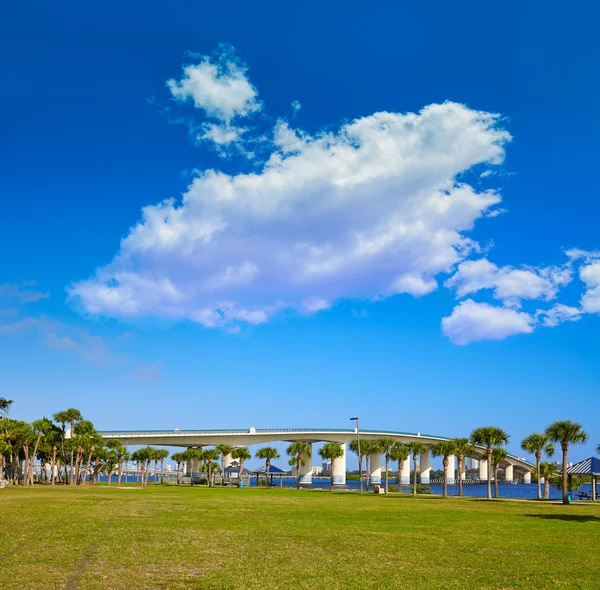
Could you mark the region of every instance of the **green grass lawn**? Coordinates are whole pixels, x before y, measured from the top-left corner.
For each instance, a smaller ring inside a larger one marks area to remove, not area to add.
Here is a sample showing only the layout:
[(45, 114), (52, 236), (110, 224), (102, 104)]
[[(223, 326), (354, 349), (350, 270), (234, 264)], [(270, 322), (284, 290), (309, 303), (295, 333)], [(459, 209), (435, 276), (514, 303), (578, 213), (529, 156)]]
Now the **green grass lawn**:
[(442, 500), (436, 497), (383, 496), (273, 489), (214, 489), (151, 485), (147, 489), (88, 486), (84, 489), (40, 486), (34, 489), (10, 488), (0, 491), (0, 589), (117, 588), (398, 588), (600, 588), (600, 505), (562, 505), (531, 502), (460, 499)]

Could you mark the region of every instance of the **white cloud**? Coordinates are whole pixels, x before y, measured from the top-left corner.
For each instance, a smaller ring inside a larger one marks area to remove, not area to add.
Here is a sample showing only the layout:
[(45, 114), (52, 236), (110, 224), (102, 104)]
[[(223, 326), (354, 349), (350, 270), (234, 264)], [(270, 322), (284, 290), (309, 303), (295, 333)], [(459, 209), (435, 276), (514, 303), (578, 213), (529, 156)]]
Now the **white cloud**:
[(294, 116), (302, 109), (302, 106), (300, 102), (296, 100), (294, 100), (291, 104), (293, 117)]
[[(475, 223), (502, 200), (495, 191), (479, 191), (455, 178), (477, 164), (501, 164), (510, 135), (499, 126), (499, 116), (449, 102), (429, 105), (418, 113), (381, 112), (346, 123), (337, 130), (313, 135), (280, 121), (275, 126), (269, 159), (255, 172), (230, 175), (213, 169), (198, 173), (179, 202), (171, 199), (143, 208), (141, 219), (122, 241), (120, 251), (109, 265), (98, 269), (94, 277), (71, 286), (68, 293), (89, 313), (123, 318), (151, 316), (190, 320), (212, 327), (233, 325), (238, 322), (262, 323), (284, 307), (305, 311), (323, 309), (305, 301), (323, 301), (330, 305), (339, 297), (373, 298), (403, 292), (421, 295), (436, 289), (435, 275), (449, 271), (480, 247), (467, 235)], [(242, 112), (241, 101), (236, 99), (227, 116)], [(210, 62), (201, 62), (214, 79), (218, 79)], [(219, 112), (212, 101), (212, 112)]]
[(572, 271), (568, 265), (557, 267), (525, 267), (518, 269), (510, 266), (498, 267), (485, 258), (475, 260), (469, 260), (461, 263), (455, 274), (443, 284), (449, 288), (455, 288), (459, 298), (483, 289), (494, 289), (493, 296), (508, 305), (519, 306), (522, 299), (549, 301), (555, 298), (560, 288), (568, 284), (572, 279)]
[(258, 92), (248, 79), (246, 75), (247, 67), (235, 55), (233, 48), (226, 46), (221, 46), (219, 52), (213, 60), (208, 56), (195, 56), (200, 62), (183, 67), (183, 77), (179, 80), (168, 80), (167, 85), (173, 97), (177, 100), (183, 102), (193, 102), (194, 106), (205, 111), (207, 116), (229, 123), (235, 117), (245, 117), (260, 110), (263, 106), (258, 99)]
[(493, 306), (486, 303), (478, 303), (468, 298), (455, 307), (451, 315), (442, 319), (442, 331), (454, 344), (465, 345), (473, 341), (488, 340), (501, 340), (511, 335), (532, 333), (534, 329), (535, 320), (530, 314), (518, 311), (511, 308)]
[(592, 261), (582, 267), (580, 271), (580, 278), (586, 284), (586, 289), (581, 299), (581, 304), (584, 311), (591, 313), (600, 314), (600, 260)]
[(209, 141), (214, 143), (218, 146), (227, 146), (233, 143), (239, 143), (242, 139), (243, 134), (248, 130), (243, 127), (232, 126), (229, 124), (206, 123), (202, 125), (201, 130), (196, 137), (197, 141)]
[(538, 311), (536, 315), (538, 319), (541, 318), (542, 325), (548, 327), (554, 327), (566, 321), (579, 321), (582, 316), (582, 310), (578, 308), (561, 304), (555, 304), (551, 309)]
[(160, 376), (163, 364), (160, 360), (154, 363), (147, 365), (141, 364), (135, 367), (129, 376), (132, 380), (146, 383), (156, 381)]

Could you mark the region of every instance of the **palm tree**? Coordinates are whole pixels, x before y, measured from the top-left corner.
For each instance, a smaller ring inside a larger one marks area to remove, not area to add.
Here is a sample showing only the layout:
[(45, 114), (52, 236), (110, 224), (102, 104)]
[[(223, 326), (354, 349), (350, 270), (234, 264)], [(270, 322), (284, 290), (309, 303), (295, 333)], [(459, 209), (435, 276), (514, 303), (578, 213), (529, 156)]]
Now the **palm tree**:
[(384, 438), (377, 441), (377, 447), (380, 452), (384, 454), (385, 462), (385, 493), (388, 494), (389, 490), (389, 462), (392, 456), (393, 450), (396, 444), (394, 440), (390, 438)]
[(200, 454), (200, 458), (207, 463), (208, 484), (211, 488), (213, 484), (214, 463), (219, 460), (220, 456), (220, 451), (216, 449), (208, 449), (204, 451)]
[[(201, 459), (201, 453), (199, 449), (195, 448), (188, 448), (180, 454), (182, 459), (182, 463), (192, 462), (196, 459)], [(193, 470), (194, 469), (190, 468), (190, 485), (193, 485)]]
[[(264, 447), (259, 449), (255, 455), (256, 458), (263, 459), (265, 460), (265, 464), (266, 482), (268, 486), (268, 479), (271, 463), (271, 461), (280, 457), (280, 455), (276, 449), (272, 447)], [(257, 479), (257, 485), (258, 483), (258, 477)]]
[(364, 443), (369, 441), (364, 441), (360, 443), (358, 440), (353, 440), (349, 443), (349, 447), (351, 451), (357, 454), (359, 466), (359, 472), (360, 490), (362, 494), (363, 488), (363, 472), (362, 467), (365, 447)]
[(544, 499), (549, 499), (550, 485), (550, 480), (556, 473), (556, 464), (549, 462), (542, 462), (539, 466), (538, 472), (539, 472), (541, 477), (544, 478)]
[(398, 462), (398, 485), (400, 493), (402, 493), (402, 482), (401, 480), (404, 463), (410, 456), (410, 450), (405, 444), (396, 442), (392, 450), (391, 459)]
[(498, 470), (501, 462), (505, 461), (508, 454), (506, 450), (500, 447), (495, 447), (492, 452), (492, 462), (494, 477), (494, 487), (495, 497), (499, 498), (499, 493)]
[(291, 457), (290, 461), (290, 465), (296, 467), (297, 485), (297, 489), (300, 489), (301, 466), (305, 465), (307, 461), (311, 456), (311, 444), (299, 441), (296, 441), (287, 448), (286, 453)]
[(555, 422), (548, 427), (545, 432), (550, 441), (560, 443), (563, 455), (562, 476), (562, 488), (563, 504), (568, 504), (567, 489), (567, 468), (569, 444), (582, 444), (586, 442), (588, 438), (587, 432), (583, 431), (581, 425), (568, 420), (564, 421), (559, 421)]
[(238, 460), (239, 464), (238, 471), (238, 479), (241, 484), (242, 478), (244, 466), (244, 461), (251, 459), (251, 455), (247, 447), (235, 447), (232, 452), (232, 457)]
[(174, 453), (171, 455), (171, 459), (176, 462), (177, 468), (176, 482), (178, 486), (180, 483), (180, 469), (181, 465), (185, 460), (185, 459), (182, 452), (177, 452), (179, 453)]
[(366, 491), (370, 490), (369, 489), (370, 475), (370, 455), (376, 452), (376, 447), (374, 442), (366, 439), (361, 441), (361, 451), (365, 460), (365, 466), (366, 476), (365, 481)]
[(417, 457), (428, 449), (421, 442), (415, 441), (414, 442), (410, 442), (407, 446), (409, 450), (413, 457), (413, 466), (414, 470), (413, 485), (413, 494), (416, 498), (417, 492)]
[(487, 499), (492, 500), (491, 489), (491, 479), (489, 471), (490, 471), (492, 464), (492, 457), (493, 447), (503, 445), (508, 443), (509, 436), (506, 432), (499, 428), (491, 426), (476, 428), (471, 434), (470, 440), (472, 444), (486, 447), (486, 452), (488, 469), (487, 486)]
[(156, 454), (161, 464), (161, 476), (160, 481), (162, 485), (164, 482), (164, 460), (168, 458), (170, 454), (168, 450), (164, 449), (158, 449)]
[(221, 462), (221, 476), (222, 478), (221, 483), (223, 484), (225, 472), (225, 458), (232, 453), (234, 447), (230, 445), (226, 444), (220, 444), (215, 447), (220, 452)]
[(443, 489), (442, 498), (447, 498), (447, 474), (449, 462), (449, 456), (455, 454), (456, 448), (453, 440), (446, 441), (441, 441), (432, 445), (431, 450), (434, 457), (443, 457)]
[(329, 460), (331, 463), (331, 476), (330, 491), (334, 491), (334, 468), (335, 460), (344, 456), (344, 451), (341, 444), (333, 442), (327, 442), (319, 451), (320, 456), (325, 460)]
[(536, 459), (537, 485), (537, 495), (538, 499), (542, 499), (541, 484), (541, 469), (540, 465), (542, 453), (545, 453), (548, 457), (552, 457), (554, 453), (554, 445), (550, 442), (548, 437), (546, 434), (532, 433), (521, 442), (521, 448), (525, 451), (531, 454), (534, 454)]
[(452, 441), (454, 445), (457, 462), (459, 485), (459, 496), (463, 496), (463, 482), (462, 477), (464, 462), (465, 458), (475, 454), (475, 447), (471, 444), (467, 438), (454, 438)]
[[(54, 420), (62, 424), (63, 436), (63, 455), (65, 471), (65, 483), (66, 481), (66, 459), (64, 456), (64, 439), (66, 435), (65, 430), (65, 425), (68, 421), (71, 427), (70, 432), (72, 437), (74, 436), (75, 422), (83, 420), (81, 412), (75, 408), (69, 408), (66, 410), (58, 413), (53, 416)], [(74, 458), (73, 453), (71, 453), (70, 463), (69, 484), (73, 486), (74, 480), (73, 460)]]

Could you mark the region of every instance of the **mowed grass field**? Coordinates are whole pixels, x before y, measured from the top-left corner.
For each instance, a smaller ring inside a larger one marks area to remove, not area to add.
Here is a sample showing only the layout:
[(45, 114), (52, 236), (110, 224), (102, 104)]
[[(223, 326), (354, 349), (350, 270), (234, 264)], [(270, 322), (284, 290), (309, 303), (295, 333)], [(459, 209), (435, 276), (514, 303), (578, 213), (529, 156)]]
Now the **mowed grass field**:
[(10, 488), (0, 491), (0, 589), (27, 589), (242, 588), (600, 588), (600, 505), (563, 505), (516, 501), (486, 501), (478, 499), (442, 499), (435, 497), (383, 496), (273, 489), (215, 489), (150, 485), (147, 489), (89, 486), (83, 489), (58, 487)]

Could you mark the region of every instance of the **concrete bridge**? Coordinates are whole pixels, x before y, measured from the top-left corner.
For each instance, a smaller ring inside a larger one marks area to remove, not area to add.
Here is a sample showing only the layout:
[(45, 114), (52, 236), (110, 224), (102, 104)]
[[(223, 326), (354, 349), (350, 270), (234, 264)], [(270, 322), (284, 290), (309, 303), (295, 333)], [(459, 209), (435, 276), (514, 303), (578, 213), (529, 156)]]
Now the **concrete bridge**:
[[(302, 441), (307, 443), (332, 442), (340, 443), (344, 451), (343, 458), (335, 460), (333, 478), (335, 484), (342, 485), (346, 484), (346, 458), (347, 444), (358, 437), (355, 429), (257, 429), (252, 427), (248, 429), (230, 430), (181, 430), (137, 431), (104, 431), (99, 433), (105, 439), (116, 439), (127, 445), (146, 445), (197, 448), (226, 444), (236, 447), (278, 442), (289, 442)], [(374, 440), (389, 438), (404, 444), (417, 441), (428, 447), (437, 442), (450, 440), (449, 438), (426, 434), (360, 429), (360, 440)], [(524, 459), (509, 454), (501, 466), (505, 471), (505, 481), (510, 484), (519, 474), (525, 483), (531, 483), (530, 471), (534, 466)], [(370, 478), (372, 483), (381, 483), (382, 467), (382, 455), (378, 453), (370, 456)], [(429, 449), (420, 455), (419, 467), (421, 483), (426, 484), (430, 482), (431, 464)], [(300, 480), (303, 485), (312, 484), (312, 461), (308, 460), (301, 469)], [(402, 484), (409, 484), (412, 464), (412, 459), (404, 462), (401, 477)], [(455, 483), (455, 457), (449, 457), (448, 474), (448, 483)], [(481, 480), (487, 480), (488, 476), (487, 462), (479, 461), (479, 476)], [(200, 471), (196, 462), (188, 467), (188, 471), (192, 473)], [(485, 454), (485, 447), (477, 447), (477, 455)], [(226, 456), (225, 468), (233, 461), (231, 456)], [(464, 467), (460, 476), (464, 481), (465, 475)]]

